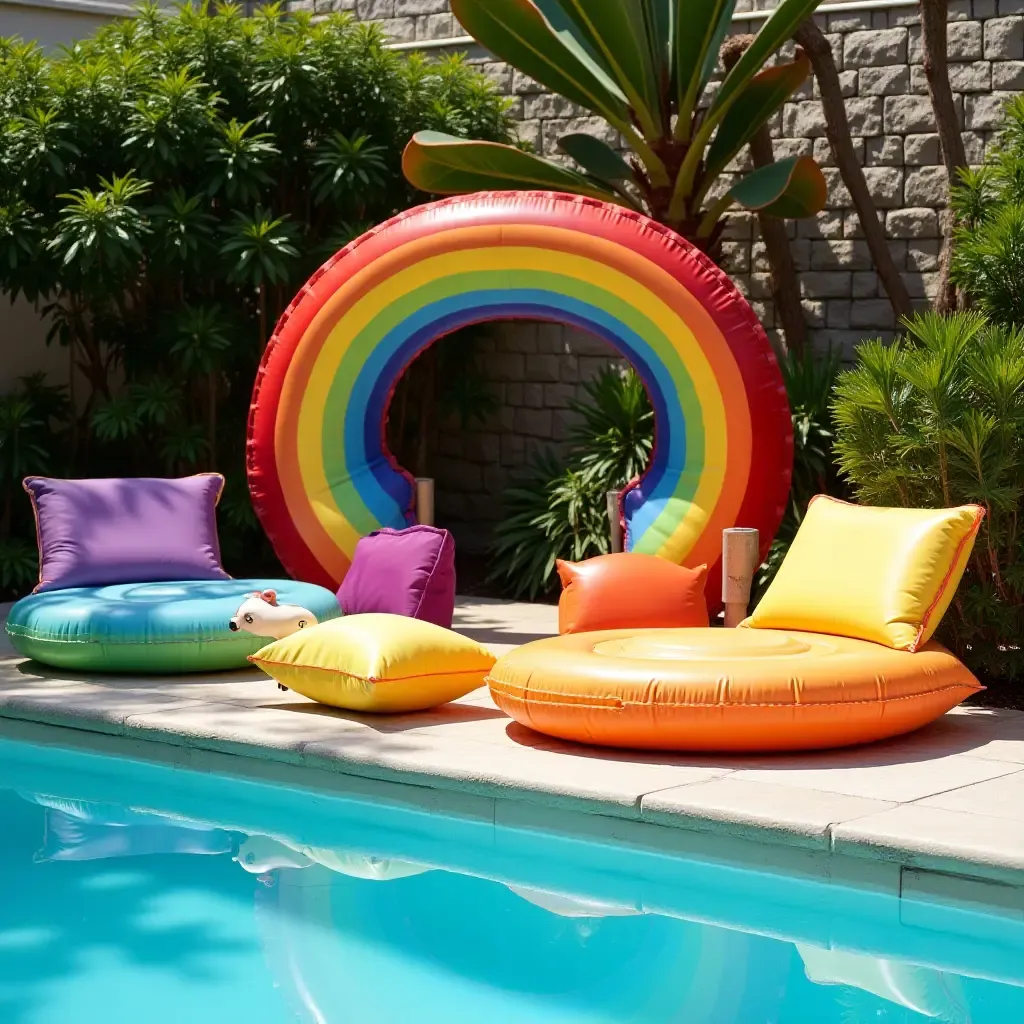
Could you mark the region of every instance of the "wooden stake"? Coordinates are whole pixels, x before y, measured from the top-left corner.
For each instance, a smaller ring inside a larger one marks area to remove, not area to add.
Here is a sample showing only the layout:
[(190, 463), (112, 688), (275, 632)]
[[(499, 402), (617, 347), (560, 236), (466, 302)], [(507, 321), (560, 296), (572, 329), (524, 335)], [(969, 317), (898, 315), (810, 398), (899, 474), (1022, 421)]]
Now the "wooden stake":
[(416, 477), (416, 517), (419, 524), (424, 525), (434, 525), (434, 479), (426, 477)]
[(610, 538), (610, 551), (615, 554), (623, 551), (623, 534), (619, 506), (620, 491), (613, 490), (606, 492), (607, 515), (609, 520)]
[(724, 623), (726, 627), (736, 627), (747, 615), (753, 576), (759, 563), (759, 534), (756, 529), (744, 528), (731, 528), (723, 530), (722, 567), (722, 595), (724, 606)]

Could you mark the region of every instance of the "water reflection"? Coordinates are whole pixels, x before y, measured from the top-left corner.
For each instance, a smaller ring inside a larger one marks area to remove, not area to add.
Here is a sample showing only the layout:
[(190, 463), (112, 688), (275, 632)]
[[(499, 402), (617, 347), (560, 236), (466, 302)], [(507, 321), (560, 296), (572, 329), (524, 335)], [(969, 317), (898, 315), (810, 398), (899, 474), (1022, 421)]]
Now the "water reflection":
[[(234, 805), (230, 814), (189, 816), (190, 804), (218, 802), (186, 792), (176, 809), (165, 792), (153, 807), (82, 799), (70, 778), (60, 794), (18, 790), (24, 812), (13, 811), (14, 794), (0, 791), (0, 824), (10, 823), (3, 867), (11, 895), (0, 915), (0, 1016), (6, 1022), (122, 1020), (108, 1006), (89, 1005), (90, 943), (107, 952), (120, 944), (116, 971), (106, 962), (101, 974), (129, 990), (135, 971), (171, 970), (181, 999), (199, 985), (204, 998), (186, 1014), (172, 1001), (153, 1007), (147, 1021), (210, 1020), (479, 1024), (625, 1024), (855, 1024), (862, 1021), (1010, 1024), (1024, 1020), (1023, 926), (1017, 918), (930, 903), (913, 910), (889, 897), (714, 865), (641, 855), (527, 833), (500, 835), (484, 821), (463, 834), (449, 819), (345, 801), (315, 800), (315, 813), (302, 814), (302, 794)], [(60, 904), (45, 922), (32, 912), (44, 887), (59, 885)], [(77, 978), (73, 1015), (57, 1015), (56, 988)], [(75, 946), (56, 977), (41, 978), (57, 947)], [(111, 917), (99, 936), (94, 922), (104, 906)], [(162, 941), (150, 950), (144, 943), (157, 933)]]

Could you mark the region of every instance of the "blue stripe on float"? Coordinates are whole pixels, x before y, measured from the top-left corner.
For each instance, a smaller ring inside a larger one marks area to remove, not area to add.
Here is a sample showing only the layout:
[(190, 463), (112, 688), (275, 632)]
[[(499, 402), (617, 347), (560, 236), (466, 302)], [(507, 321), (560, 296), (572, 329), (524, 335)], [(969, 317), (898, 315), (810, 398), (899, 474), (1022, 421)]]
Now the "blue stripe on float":
[[(646, 527), (636, 521), (638, 514), (645, 520), (656, 518), (656, 511), (675, 491), (680, 477), (686, 472), (686, 427), (680, 406), (663, 393), (660, 376), (652, 368), (662, 364), (649, 344), (622, 322), (599, 308), (561, 294), (533, 289), (500, 289), (464, 293), (427, 305), (394, 327), (375, 348), (360, 371), (351, 393), (354, 398), (345, 419), (345, 459), (350, 478), (359, 477), (359, 495), (381, 525), (400, 527), (411, 521), (412, 488), (407, 478), (394, 470), (384, 451), (382, 432), (389, 392), (405, 367), (417, 354), (439, 338), (469, 324), (505, 319), (538, 319), (555, 321), (586, 330), (608, 341), (632, 363), (646, 385), (654, 407), (658, 436), (655, 457), (643, 485), (647, 515), (636, 502), (628, 503), (627, 521), (633, 521), (629, 532), (633, 543)], [(369, 394), (364, 405), (357, 400), (361, 394)], [(343, 481), (329, 481), (332, 488)]]

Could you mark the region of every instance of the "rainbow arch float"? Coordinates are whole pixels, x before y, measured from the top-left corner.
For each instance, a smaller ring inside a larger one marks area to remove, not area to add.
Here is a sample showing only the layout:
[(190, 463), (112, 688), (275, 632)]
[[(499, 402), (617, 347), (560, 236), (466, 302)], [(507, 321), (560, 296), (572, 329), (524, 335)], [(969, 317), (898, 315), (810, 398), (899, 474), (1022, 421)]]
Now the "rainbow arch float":
[(405, 212), (354, 241), (314, 274), (282, 316), (259, 368), (249, 420), (247, 467), (255, 509), (283, 565), (297, 578), (333, 587), (346, 575), (358, 539), (376, 529), (413, 524), (414, 479), (392, 457), (383, 438), (392, 389), (409, 363), (438, 338), (473, 323), (518, 318), (554, 321), (584, 329), (612, 343), (640, 373), (655, 409), (656, 447), (648, 471), (624, 491), (621, 505), (626, 549), (659, 555), (680, 564), (709, 564), (709, 592), (715, 591), (723, 528), (739, 525), (760, 529), (763, 556), (781, 520), (790, 485), (793, 434), (784, 387), (768, 338), (752, 310), (724, 273), (674, 232), (632, 211), (575, 195), (517, 192), (452, 198)]

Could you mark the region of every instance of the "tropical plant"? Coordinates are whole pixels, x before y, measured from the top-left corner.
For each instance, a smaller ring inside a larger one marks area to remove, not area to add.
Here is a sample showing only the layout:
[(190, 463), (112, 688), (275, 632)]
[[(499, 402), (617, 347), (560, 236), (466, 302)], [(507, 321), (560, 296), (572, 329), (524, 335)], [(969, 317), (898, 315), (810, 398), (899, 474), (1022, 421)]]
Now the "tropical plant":
[(450, 195), (486, 189), (549, 189), (578, 193), (635, 208), (674, 228), (710, 254), (717, 255), (725, 212), (734, 205), (787, 218), (813, 215), (824, 206), (826, 188), (821, 171), (810, 157), (787, 157), (728, 183), (722, 175), (756, 132), (806, 80), (811, 66), (802, 51), (791, 62), (765, 66), (816, 6), (819, 0), (782, 0), (721, 82), (709, 87), (735, 6), (734, 0), (642, 0), (616, 4), (603, 0), (452, 0), (453, 14), (480, 44), (541, 84), (603, 118), (622, 139), (627, 156), (594, 135), (572, 132), (559, 140), (558, 147), (578, 165), (579, 171), (516, 147), (485, 140), (457, 139), (436, 130), (417, 133), (406, 149), (402, 163), (408, 179), (422, 190)]
[(834, 427), (831, 407), (832, 393), (840, 372), (841, 362), (839, 354), (832, 349), (820, 354), (808, 350), (802, 353), (789, 352), (779, 362), (789, 401), (794, 445), (791, 490), (784, 515), (768, 554), (755, 579), (754, 605), (770, 583), (782, 562), (802, 521), (811, 498), (818, 493), (844, 497), (847, 489), (840, 477), (834, 454)]
[(578, 457), (579, 468), (585, 478), (608, 490), (619, 489), (640, 475), (647, 467), (654, 445), (654, 412), (642, 380), (634, 370), (608, 367), (592, 380), (583, 384), (585, 399), (570, 402), (570, 408), (578, 418), (569, 435), (570, 444)]
[(982, 168), (961, 170), (959, 184), (952, 192), (953, 211), (958, 225), (952, 262), (952, 278), (968, 295), (973, 305), (995, 322), (1004, 325), (1024, 325), (1024, 161), (1024, 97), (1016, 96), (1006, 106), (1003, 126), (995, 146), (991, 147)]
[(654, 446), (654, 414), (641, 379), (633, 370), (608, 367), (584, 386), (586, 399), (571, 404), (579, 419), (570, 434), (568, 464), (547, 450), (537, 455), (528, 468), (526, 480), (506, 490), (503, 497), (505, 515), (495, 531), (490, 578), (499, 582), (515, 596), (528, 595), (531, 599), (550, 590), (553, 584), (556, 559), (578, 560), (609, 552), (610, 534), (606, 500), (607, 491), (620, 489), (645, 471)]
[(38, 580), (38, 561), (35, 545), (31, 539), (34, 524), (31, 509), (22, 492), (22, 480), (26, 475), (62, 472), (66, 468), (60, 456), (65, 446), (61, 431), (68, 412), (68, 399), (64, 389), (47, 385), (42, 373), (22, 378), (15, 390), (0, 397), (0, 590), (8, 594), (21, 593)]
[[(239, 4), (183, 4), (175, 13), (151, 3), (52, 57), (15, 40), (0, 40), (0, 290), (36, 302), (51, 321), (51, 342), (66, 347), (73, 367), (67, 470), (77, 474), (186, 472), (214, 468), (228, 471), (232, 529), (243, 531), (243, 543), (227, 546), (255, 559), (269, 558), (253, 518), (242, 515), (245, 422), (258, 362), (273, 325), (304, 280), (324, 261), (365, 229), (422, 199), (402, 176), (399, 154), (416, 130), (433, 129), (503, 142), (512, 138), (508, 106), (486, 77), (461, 58), (431, 59), (388, 51), (379, 28), (340, 14), (316, 20), (271, 3), (246, 18)], [(7, 443), (13, 472), (42, 472), (45, 459), (32, 447), (41, 433), (35, 423), (18, 433), (24, 395), (19, 391), (0, 412), (0, 463)], [(13, 530), (32, 530), (15, 515)]]
[(992, 323), (976, 311), (943, 317), (931, 312), (906, 320), (906, 336), (890, 345), (874, 340), (859, 347), (856, 366), (841, 375), (835, 391), (836, 450), (840, 466), (860, 499), (869, 504), (910, 507), (947, 507), (973, 501), (987, 510), (963, 580), (939, 634), (973, 669), (993, 678), (1024, 674), (1020, 645), (1024, 630), (1024, 535), (1019, 524), (1024, 488), (1024, 329)]
[(605, 492), (597, 480), (574, 468), (566, 468), (551, 451), (536, 455), (522, 484), (506, 489), (503, 495), (505, 516), (497, 528), (493, 545), (490, 578), (498, 581), (514, 596), (526, 596), (533, 600), (552, 588), (557, 558), (576, 561), (608, 552), (610, 544), (608, 517), (604, 506)]

